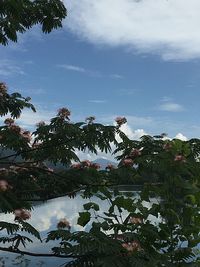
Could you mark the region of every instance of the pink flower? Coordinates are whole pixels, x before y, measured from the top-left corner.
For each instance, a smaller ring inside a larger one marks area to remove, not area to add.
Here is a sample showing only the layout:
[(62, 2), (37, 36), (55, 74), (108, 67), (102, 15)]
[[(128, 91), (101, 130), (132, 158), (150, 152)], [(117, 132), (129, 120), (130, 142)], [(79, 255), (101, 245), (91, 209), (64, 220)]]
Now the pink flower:
[(21, 133), (21, 136), (27, 140), (29, 143), (31, 140), (31, 135), (30, 131), (25, 131)]
[(141, 247), (138, 241), (131, 241), (133, 242), (123, 243), (122, 245), (128, 252), (132, 252), (141, 250)]
[(133, 149), (130, 153), (131, 158), (132, 157), (136, 157), (141, 155), (141, 151), (138, 149)]
[(86, 168), (91, 166), (91, 162), (89, 160), (85, 160), (81, 162), (82, 167), (86, 167)]
[(129, 221), (131, 222), (129, 223), (136, 224), (142, 224), (143, 223), (143, 219), (139, 217), (130, 217)]
[(167, 143), (163, 145), (163, 149), (167, 151), (169, 151), (172, 147), (173, 146), (169, 143)]
[(116, 122), (119, 127), (127, 122), (127, 119), (124, 117), (117, 117), (115, 120)]
[(16, 134), (20, 134), (21, 130), (21, 128), (17, 125), (13, 124), (9, 126), (9, 129), (16, 133)]
[(5, 95), (7, 93), (7, 89), (8, 89), (6, 85), (6, 84), (1, 82), (0, 85), (0, 90), (1, 96)]
[(7, 181), (5, 180), (0, 180), (0, 191), (2, 191), (3, 192), (8, 190), (9, 189), (9, 185)]
[(66, 108), (62, 108), (58, 110), (58, 115), (60, 118), (70, 120), (69, 117), (71, 114), (71, 112)]
[(174, 161), (182, 162), (186, 162), (186, 158), (182, 155), (176, 155), (174, 159)]
[(123, 160), (123, 165), (126, 166), (132, 166), (134, 162), (133, 161), (132, 159), (128, 158)]
[(57, 225), (57, 228), (66, 228), (70, 229), (71, 227), (69, 221), (66, 219), (64, 218), (60, 220)]
[(14, 120), (12, 118), (8, 118), (4, 120), (4, 123), (9, 126), (13, 124), (14, 124)]
[(115, 169), (115, 166), (111, 164), (109, 164), (106, 166), (106, 170), (111, 170)]
[(81, 164), (79, 163), (75, 164), (73, 164), (72, 163), (71, 168), (76, 169), (80, 169), (81, 168)]
[(96, 170), (100, 169), (101, 166), (97, 163), (91, 163), (90, 166), (92, 168), (96, 169)]
[(31, 214), (28, 210), (22, 209), (18, 209), (14, 211), (15, 216), (15, 220), (27, 220), (31, 218)]

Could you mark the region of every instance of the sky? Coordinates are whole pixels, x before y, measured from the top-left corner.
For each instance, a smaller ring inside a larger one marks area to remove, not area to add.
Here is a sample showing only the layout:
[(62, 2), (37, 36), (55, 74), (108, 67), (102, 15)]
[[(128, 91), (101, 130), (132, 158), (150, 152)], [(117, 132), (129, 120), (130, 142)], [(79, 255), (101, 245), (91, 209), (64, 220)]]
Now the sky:
[(19, 91), (25, 96), (30, 96), (38, 111), (35, 115), (26, 110), (20, 121), (25, 128), (34, 127), (35, 123), (41, 120), (48, 121), (57, 111), (61, 107), (67, 107), (72, 111), (72, 121), (83, 121), (86, 117), (94, 115), (97, 121), (112, 125), (116, 116), (125, 116), (129, 122), (122, 129), (132, 138), (138, 138), (145, 133), (153, 135), (165, 132), (171, 137), (187, 138), (200, 137), (200, 113), (199, 109), (200, 89), (200, 18), (199, 14), (200, 6), (200, 0), (97, 0), (64, 0), (69, 13), (63, 24), (63, 28), (52, 32), (48, 35), (43, 34), (38, 26), (20, 36), (17, 44), (11, 43), (6, 47), (0, 46), (0, 80), (6, 82), (9, 88), (10, 92)]

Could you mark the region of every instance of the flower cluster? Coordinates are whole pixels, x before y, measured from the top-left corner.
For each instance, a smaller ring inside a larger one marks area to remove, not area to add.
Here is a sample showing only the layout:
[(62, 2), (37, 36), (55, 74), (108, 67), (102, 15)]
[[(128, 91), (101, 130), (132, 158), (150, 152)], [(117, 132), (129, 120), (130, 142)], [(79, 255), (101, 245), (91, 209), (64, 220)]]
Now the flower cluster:
[(6, 84), (1, 82), (0, 85), (0, 97), (3, 97), (7, 92), (7, 88)]
[(132, 159), (128, 158), (123, 160), (123, 165), (127, 167), (132, 167), (134, 163)]
[(10, 187), (7, 181), (5, 180), (0, 180), (0, 192), (2, 192), (7, 191)]
[(130, 153), (130, 157), (134, 157), (132, 158), (140, 156), (142, 154), (140, 149), (132, 149)]
[(20, 126), (19, 126), (15, 124), (13, 119), (11, 118), (7, 118), (7, 120), (6, 118), (4, 122), (8, 127), (9, 129), (16, 134), (21, 136), (23, 138), (28, 142), (30, 142), (32, 138), (31, 137), (31, 132), (26, 130), (21, 129)]
[(60, 118), (70, 120), (69, 117), (71, 114), (71, 112), (66, 108), (62, 108), (58, 110), (58, 115)]
[(106, 170), (112, 171), (111, 170), (115, 169), (115, 166), (111, 164), (109, 164), (106, 166)]
[(85, 160), (81, 162), (76, 164), (72, 164), (71, 167), (71, 168), (76, 169), (83, 169), (92, 168), (97, 170), (100, 169), (101, 166), (97, 163), (94, 163), (88, 160)]
[(30, 131), (22, 131), (21, 134), (21, 136), (27, 140), (29, 143), (31, 140), (31, 135)]
[(11, 118), (6, 118), (4, 121), (4, 123), (8, 126), (10, 126), (14, 124), (14, 120)]
[(31, 218), (31, 214), (28, 210), (22, 209), (18, 209), (14, 211), (15, 219), (16, 220), (27, 220)]
[(21, 128), (17, 125), (13, 124), (9, 126), (9, 129), (15, 133), (18, 134), (20, 134), (21, 130)]
[(142, 224), (143, 223), (143, 219), (139, 217), (130, 217), (129, 222), (133, 224)]
[(186, 162), (186, 158), (182, 155), (176, 155), (174, 159), (174, 161), (179, 162)]
[(90, 116), (91, 117), (87, 117), (85, 120), (88, 124), (92, 124), (96, 118), (94, 116)]
[(169, 142), (163, 145), (163, 149), (166, 151), (169, 151), (172, 147), (172, 146)]
[(60, 220), (57, 225), (57, 228), (66, 228), (70, 229), (71, 227), (69, 221), (66, 219), (64, 218)]
[(117, 117), (115, 120), (116, 122), (119, 127), (127, 122), (127, 119), (124, 117)]
[(123, 243), (122, 242), (122, 246), (129, 252), (140, 251), (141, 249), (141, 247), (138, 241), (131, 241), (133, 242)]

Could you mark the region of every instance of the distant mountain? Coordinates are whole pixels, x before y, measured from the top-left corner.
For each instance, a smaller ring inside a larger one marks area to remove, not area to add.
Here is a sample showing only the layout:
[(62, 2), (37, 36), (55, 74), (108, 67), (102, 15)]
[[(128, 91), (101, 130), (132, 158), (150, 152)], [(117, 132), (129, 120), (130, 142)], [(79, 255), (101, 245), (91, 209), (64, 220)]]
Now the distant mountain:
[[(107, 166), (108, 164), (112, 164), (112, 165), (117, 167), (118, 163), (113, 161), (108, 160), (104, 158), (99, 158), (95, 160), (94, 159), (93, 163), (97, 163), (101, 166), (101, 170), (104, 170)], [(64, 165), (60, 163), (55, 164), (51, 162), (47, 161), (44, 161), (44, 164), (49, 168), (50, 168), (54, 169), (58, 171), (59, 170), (65, 170), (70, 167)], [(3, 157), (4, 157), (11, 155), (16, 153), (10, 149), (3, 149), (1, 146), (0, 148), (0, 158)], [(14, 157), (10, 157), (9, 160), (10, 161), (14, 160), (19, 162), (23, 160), (22, 159), (21, 156), (16, 156), (18, 157), (12, 156)], [(1, 161), (0, 164), (0, 168), (5, 167), (8, 165), (1, 164)]]
[(104, 170), (107, 166), (108, 164), (112, 164), (112, 165), (117, 167), (118, 163), (116, 162), (111, 161), (103, 158), (99, 158), (95, 160), (94, 159), (93, 163), (97, 163), (101, 166), (101, 170)]

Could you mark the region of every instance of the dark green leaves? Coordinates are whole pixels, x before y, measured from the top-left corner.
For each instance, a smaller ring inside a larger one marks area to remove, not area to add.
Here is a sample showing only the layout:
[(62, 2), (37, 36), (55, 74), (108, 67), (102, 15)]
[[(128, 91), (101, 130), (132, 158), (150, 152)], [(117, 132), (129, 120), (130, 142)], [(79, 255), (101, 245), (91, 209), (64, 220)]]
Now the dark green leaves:
[(7, 45), (9, 41), (17, 42), (17, 34), (22, 33), (29, 29), (33, 26), (39, 24), (42, 26), (42, 31), (45, 33), (50, 33), (54, 29), (62, 27), (62, 20), (66, 17), (67, 13), (64, 3), (60, 0), (49, 0), (51, 1), (43, 0), (1, 0), (0, 3), (0, 44)]
[(92, 215), (88, 212), (81, 212), (79, 213), (78, 224), (84, 227), (90, 220), (91, 216)]

